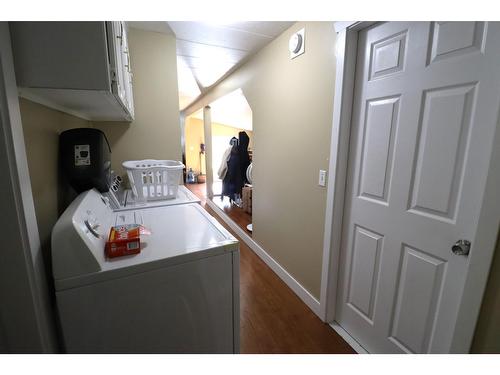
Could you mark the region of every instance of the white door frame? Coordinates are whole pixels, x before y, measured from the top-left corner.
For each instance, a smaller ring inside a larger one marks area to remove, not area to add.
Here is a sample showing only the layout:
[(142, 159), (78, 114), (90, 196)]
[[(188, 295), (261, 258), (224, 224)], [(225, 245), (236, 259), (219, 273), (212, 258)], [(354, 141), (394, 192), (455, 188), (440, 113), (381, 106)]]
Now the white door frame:
[(0, 265), (0, 279), (2, 283), (0, 290), (0, 334), (3, 336), (0, 341), (2, 351), (14, 353), (54, 353), (57, 349), (54, 317), (51, 307), (35, 213), (19, 106), (18, 95), (15, 78), (8, 23), (0, 21), (0, 167), (2, 171), (0, 205), (0, 225), (5, 231), (2, 246), (2, 261)]
[[(327, 198), (321, 284), (320, 308), (321, 318), (326, 322), (331, 323), (335, 321), (335, 317), (343, 219), (345, 190), (347, 175), (347, 164), (351, 123), (351, 115), (354, 95), (355, 69), (357, 58), (358, 32), (370, 26), (375, 22), (337, 22), (335, 28), (337, 33), (336, 48), (336, 75), (332, 133), (331, 139), (329, 169), (331, 178), (327, 191)], [(499, 227), (500, 201), (497, 197), (500, 186), (500, 163), (491, 163), (483, 199), (474, 248), (482, 250), (470, 252), (469, 261), (469, 272), (465, 283), (463, 296), (460, 306), (451, 348), (451, 353), (468, 353), (470, 349), (496, 243)], [(497, 130), (495, 135), (492, 160), (500, 160), (500, 113), (499, 115)]]

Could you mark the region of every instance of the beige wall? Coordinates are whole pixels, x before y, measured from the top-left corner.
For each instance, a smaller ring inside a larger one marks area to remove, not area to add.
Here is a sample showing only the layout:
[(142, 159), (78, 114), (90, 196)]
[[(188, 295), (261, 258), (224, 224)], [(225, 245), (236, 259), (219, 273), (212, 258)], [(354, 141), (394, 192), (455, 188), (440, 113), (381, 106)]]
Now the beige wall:
[(121, 164), (124, 160), (134, 160), (147, 158), (181, 160), (181, 132), (179, 114), (179, 106), (176, 63), (176, 43), (175, 36), (135, 29), (129, 29), (129, 45), (133, 75), (133, 91), (135, 106), (135, 120), (131, 123), (101, 122), (94, 122), (93, 127), (100, 129), (108, 136), (112, 150), (112, 164), (115, 171), (120, 174), (124, 174)]
[(42, 249), (47, 270), (50, 271), (50, 240), (52, 228), (59, 216), (60, 211), (64, 208), (61, 201), (62, 197), (59, 186), (58, 173), (58, 143), (59, 133), (65, 130), (77, 127), (88, 127), (89, 123), (85, 120), (60, 112), (21, 98), (20, 107), (27, 157), (35, 209)]
[[(317, 185), (319, 169), (327, 169), (332, 122), (335, 66), (335, 34), (332, 22), (308, 22), (296, 24), (268, 45), (255, 56), (187, 110), (188, 114), (237, 89), (242, 89), (252, 109), (254, 144), (253, 238), (278, 262), (311, 293), (318, 299), (320, 294), (321, 271), (326, 194), (326, 189)], [(288, 49), (289, 36), (305, 26), (305, 54), (290, 61)]]
[[(332, 22), (312, 22), (294, 26), (278, 38), (258, 55), (251, 64), (257, 73), (242, 89), (252, 109), (254, 137), (253, 200), (253, 236), (270, 254), (277, 261), (312, 294), (319, 299), (320, 291), (326, 194), (326, 189), (317, 185), (319, 169), (328, 169), (329, 149), (333, 108), (335, 62), (334, 55), (335, 35)], [(288, 41), (292, 33), (305, 26), (305, 54), (293, 60), (289, 59)]]
[[(195, 173), (200, 173), (200, 168), (199, 148), (200, 143), (204, 143), (204, 125), (202, 120), (192, 117), (187, 117), (185, 125), (185, 131), (186, 165), (187, 169), (192, 168)], [(245, 131), (249, 137), (249, 149), (252, 150), (253, 140), (253, 132), (248, 130), (229, 126), (217, 123), (212, 123), (212, 136), (227, 136), (229, 139), (234, 136), (237, 137), (240, 131)]]
[(484, 296), (471, 350), (472, 353), (500, 353), (500, 235), (499, 235), (488, 281)]
[(224, 136), (230, 138), (234, 137), (238, 138), (239, 132), (243, 131), (246, 132), (249, 137), (249, 143), (248, 147), (251, 151), (253, 147), (253, 132), (249, 130), (244, 129), (225, 125), (218, 123), (212, 123), (212, 136)]

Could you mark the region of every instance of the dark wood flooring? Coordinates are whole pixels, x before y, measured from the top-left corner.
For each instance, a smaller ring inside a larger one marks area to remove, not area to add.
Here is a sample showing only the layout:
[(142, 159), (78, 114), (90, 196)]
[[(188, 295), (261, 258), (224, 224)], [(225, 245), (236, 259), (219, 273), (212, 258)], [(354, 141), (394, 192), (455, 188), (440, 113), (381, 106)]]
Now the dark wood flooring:
[(244, 210), (236, 205), (232, 204), (227, 196), (222, 199), (220, 196), (216, 196), (211, 200), (222, 210), (241, 228), (250, 236), (252, 236), (252, 232), (247, 229), (248, 224), (252, 223), (252, 216)]
[(241, 353), (267, 354), (284, 353), (315, 353), (348, 354), (356, 352), (328, 325), (323, 323), (263, 261), (226, 225), (210, 207), (206, 206), (206, 193), (204, 184), (185, 185), (202, 200), (201, 205), (240, 241), (240, 321)]
[(201, 204), (204, 208), (206, 205), (206, 198), (207, 200), (206, 193), (206, 184), (204, 183), (202, 184), (185, 184), (185, 186), (201, 200)]

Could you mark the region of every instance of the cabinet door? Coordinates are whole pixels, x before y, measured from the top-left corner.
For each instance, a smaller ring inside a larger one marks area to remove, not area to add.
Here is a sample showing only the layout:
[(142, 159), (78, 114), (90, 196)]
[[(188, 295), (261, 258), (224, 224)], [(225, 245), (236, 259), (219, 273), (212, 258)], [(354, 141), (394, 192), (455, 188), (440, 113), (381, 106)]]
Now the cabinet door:
[(108, 43), (110, 58), (110, 64), (112, 79), (112, 91), (124, 109), (128, 114), (130, 119), (132, 119), (131, 103), (128, 99), (131, 89), (127, 87), (130, 85), (128, 58), (128, 49), (126, 39), (126, 35), (124, 22), (117, 21), (107, 22), (108, 26)]
[(123, 72), (124, 78), (125, 95), (127, 108), (132, 118), (134, 117), (134, 108), (132, 84), (132, 80), (131, 61), (128, 44), (127, 32), (125, 27), (123, 27), (122, 40), (122, 54), (124, 70)]

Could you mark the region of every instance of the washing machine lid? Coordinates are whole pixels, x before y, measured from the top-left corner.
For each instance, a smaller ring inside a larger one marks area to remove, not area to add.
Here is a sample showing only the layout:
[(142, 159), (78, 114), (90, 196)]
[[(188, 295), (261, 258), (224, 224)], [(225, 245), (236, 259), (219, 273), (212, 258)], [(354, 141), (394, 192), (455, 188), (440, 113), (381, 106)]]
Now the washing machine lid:
[(115, 211), (119, 211), (139, 209), (155, 207), (176, 205), (190, 203), (200, 203), (200, 199), (195, 195), (187, 188), (183, 185), (179, 185), (178, 190), (177, 197), (173, 199), (167, 199), (152, 201), (150, 201), (143, 205), (136, 204), (133, 194), (131, 190), (126, 190), (125, 206), (119, 209), (115, 209)]
[[(239, 249), (236, 239), (197, 203), (158, 207), (119, 212), (113, 212), (109, 207), (104, 205), (98, 192), (92, 190), (83, 194), (67, 209), (54, 228), (52, 240), (53, 254), (53, 272), (56, 289), (60, 290), (138, 273), (182, 263)], [(151, 231), (151, 235), (141, 237), (141, 250), (139, 254), (111, 259), (106, 258), (104, 254), (104, 245), (111, 226), (131, 223), (141, 224)]]

